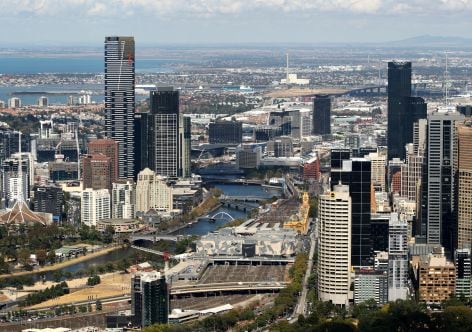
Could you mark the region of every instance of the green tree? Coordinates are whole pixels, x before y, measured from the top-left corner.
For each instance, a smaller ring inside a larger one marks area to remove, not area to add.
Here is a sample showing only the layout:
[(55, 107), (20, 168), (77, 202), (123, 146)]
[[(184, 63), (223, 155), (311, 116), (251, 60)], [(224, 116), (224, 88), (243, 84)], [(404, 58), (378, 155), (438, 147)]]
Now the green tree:
[(95, 306), (96, 304), (96, 311), (102, 311), (102, 303), (100, 299), (97, 299)]

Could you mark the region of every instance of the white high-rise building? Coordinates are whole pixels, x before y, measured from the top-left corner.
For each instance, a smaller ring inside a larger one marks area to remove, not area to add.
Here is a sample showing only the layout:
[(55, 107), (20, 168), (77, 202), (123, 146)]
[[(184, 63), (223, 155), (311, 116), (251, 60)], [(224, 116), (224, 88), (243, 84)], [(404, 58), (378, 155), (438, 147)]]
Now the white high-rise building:
[(21, 106), (21, 99), (16, 97), (13, 97), (8, 99), (8, 107), (13, 109), (16, 108), (20, 108)]
[(389, 264), (388, 277), (388, 301), (394, 301), (399, 299), (406, 300), (409, 291), (408, 286), (408, 268), (409, 264), (408, 257), (408, 223), (403, 220), (399, 220), (397, 212), (390, 215), (389, 226), (389, 245), (388, 250), (389, 254), (388, 259)]
[(318, 292), (320, 300), (325, 301), (330, 301), (334, 304), (338, 305), (347, 306), (350, 298), (351, 272), (351, 201), (349, 193), (349, 187), (344, 185), (335, 185), (333, 191), (327, 194), (321, 195), (319, 203), (319, 217), (320, 225), (319, 230), (318, 255)]
[(94, 190), (89, 188), (82, 191), (81, 208), (81, 219), (84, 224), (88, 226), (96, 226), (97, 222), (101, 220), (110, 219), (111, 215), (110, 210), (110, 195), (108, 189), (104, 189)]
[(448, 250), (452, 250), (455, 241), (456, 225), (456, 219), (454, 215), (455, 193), (454, 155), (456, 147), (455, 141), (456, 137), (456, 127), (455, 122), (463, 119), (465, 117), (457, 112), (445, 109), (434, 112), (428, 116), (427, 153), (427, 177), (423, 183), (427, 189), (426, 219), (427, 223), (427, 243), (432, 244), (440, 244)]
[(138, 174), (136, 189), (136, 211), (147, 212), (151, 209), (159, 211), (169, 212), (173, 207), (173, 195), (172, 188), (167, 185), (167, 178), (157, 174), (148, 168), (146, 168)]
[(135, 216), (135, 196), (134, 185), (130, 180), (126, 182), (118, 183), (112, 183), (112, 218), (125, 219), (133, 219)]
[(47, 107), (48, 105), (48, 98), (46, 96), (42, 96), (38, 98), (38, 106), (41, 107)]

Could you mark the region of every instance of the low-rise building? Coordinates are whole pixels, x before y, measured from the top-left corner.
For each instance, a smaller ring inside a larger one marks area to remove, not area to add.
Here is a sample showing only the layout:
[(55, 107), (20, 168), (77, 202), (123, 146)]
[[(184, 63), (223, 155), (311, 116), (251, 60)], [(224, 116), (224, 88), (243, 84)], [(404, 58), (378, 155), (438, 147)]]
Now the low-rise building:
[(455, 293), (455, 277), (456, 279), (455, 267), (453, 263), (447, 260), (444, 254), (444, 248), (440, 248), (440, 250), (436, 250), (434, 253), (422, 258), (419, 264), (419, 300), (428, 303), (435, 303), (439, 304), (443, 301), (447, 300)]
[(120, 219), (114, 218), (116, 219), (106, 219), (97, 221), (96, 227), (98, 231), (103, 232), (109, 227), (113, 227), (115, 234), (132, 233), (138, 231), (140, 228), (140, 223), (138, 220), (128, 219)]

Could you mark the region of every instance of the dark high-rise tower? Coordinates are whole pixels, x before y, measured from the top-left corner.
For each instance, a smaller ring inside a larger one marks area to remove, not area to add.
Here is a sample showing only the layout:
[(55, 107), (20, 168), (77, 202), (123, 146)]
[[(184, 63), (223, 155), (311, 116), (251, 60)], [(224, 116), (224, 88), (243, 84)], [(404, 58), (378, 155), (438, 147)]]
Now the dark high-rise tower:
[(133, 37), (115, 37), (105, 37), (105, 125), (107, 137), (112, 139), (118, 142), (118, 178), (133, 178), (134, 172), (134, 122), (135, 100), (135, 43)]
[(405, 145), (412, 142), (413, 123), (422, 118), (426, 118), (427, 114), (427, 106), (423, 99), (418, 97), (411, 97), (411, 75), (412, 69), (411, 62), (388, 62), (388, 135), (387, 139), (388, 145), (388, 160), (395, 158), (399, 158), (404, 159), (405, 155)]
[(370, 213), (371, 195), (371, 161), (363, 158), (349, 158), (349, 150), (333, 150), (331, 162), (331, 188), (340, 183), (348, 185), (352, 204), (352, 217), (351, 221), (352, 225), (351, 238), (351, 265), (357, 267), (364, 267), (373, 265), (373, 247), (371, 235), (371, 217)]
[(138, 172), (147, 167), (153, 170), (158, 174), (162, 176), (174, 177), (186, 177), (190, 175), (190, 143), (191, 133), (190, 118), (182, 116), (179, 111), (179, 92), (175, 91), (171, 88), (159, 88), (159, 91), (151, 91), (150, 96), (150, 101), (151, 109), (149, 113), (136, 113), (135, 118), (136, 138), (136, 165), (139, 169)]
[(314, 97), (313, 106), (313, 135), (327, 135), (331, 134), (330, 118), (331, 114), (331, 100), (330, 96), (326, 95), (318, 95)]

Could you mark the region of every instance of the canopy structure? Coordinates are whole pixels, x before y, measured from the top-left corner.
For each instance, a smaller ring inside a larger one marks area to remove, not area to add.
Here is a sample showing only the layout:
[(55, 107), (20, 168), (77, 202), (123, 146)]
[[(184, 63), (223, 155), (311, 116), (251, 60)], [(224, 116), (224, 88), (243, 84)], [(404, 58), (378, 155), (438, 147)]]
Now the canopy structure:
[(45, 218), (30, 210), (28, 206), (24, 201), (20, 199), (21, 200), (17, 200), (13, 207), (4, 214), (0, 216), (0, 223), (5, 224), (30, 224), (39, 223), (45, 226), (46, 222)]

